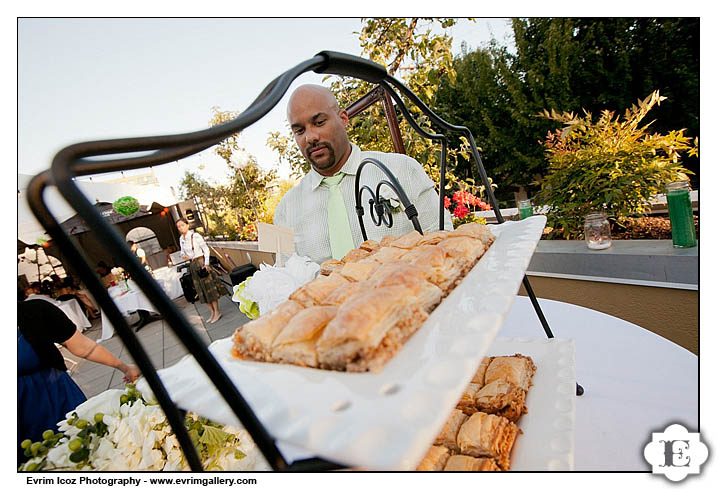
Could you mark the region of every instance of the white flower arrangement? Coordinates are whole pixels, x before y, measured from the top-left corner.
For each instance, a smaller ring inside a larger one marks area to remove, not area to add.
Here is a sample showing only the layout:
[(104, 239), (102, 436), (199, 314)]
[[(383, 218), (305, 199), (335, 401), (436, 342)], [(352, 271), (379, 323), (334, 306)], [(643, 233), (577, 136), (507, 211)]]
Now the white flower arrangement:
[[(171, 471), (190, 470), (181, 450), (179, 443), (159, 405), (146, 402), (133, 386), (128, 384), (127, 390), (108, 390), (88, 400), (66, 415), (66, 419), (58, 423), (59, 434), (48, 430), (43, 435), (44, 441), (32, 443), (28, 440), (22, 443), (30, 459), (19, 467), (21, 471), (49, 470), (96, 471)], [(217, 424), (189, 413), (184, 423), (198, 451), (205, 470), (244, 471), (270, 469), (246, 430)]]

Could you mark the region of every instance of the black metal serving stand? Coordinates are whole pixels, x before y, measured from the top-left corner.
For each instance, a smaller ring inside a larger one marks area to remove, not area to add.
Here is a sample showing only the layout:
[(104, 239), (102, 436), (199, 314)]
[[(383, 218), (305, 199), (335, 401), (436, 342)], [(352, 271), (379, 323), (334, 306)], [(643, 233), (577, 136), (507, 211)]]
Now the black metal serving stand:
[[(247, 431), (273, 470), (286, 471), (320, 471), (338, 469), (344, 466), (318, 458), (287, 462), (278, 449), (274, 440), (249, 406), (237, 388), (205, 346), (188, 321), (128, 248), (118, 230), (106, 221), (78, 188), (73, 179), (81, 176), (129, 170), (170, 163), (205, 150), (249, 126), (267, 114), (280, 100), (297, 77), (308, 71), (359, 78), (377, 84), (391, 96), (414, 129), (423, 135), (442, 142), (440, 205), (443, 201), (446, 160), (446, 137), (428, 134), (413, 120), (392, 86), (396, 88), (442, 129), (461, 132), (469, 140), (478, 170), (499, 223), (503, 222), (472, 135), (467, 128), (449, 125), (427, 108), (422, 101), (400, 82), (388, 74), (383, 66), (355, 56), (329, 51), (324, 51), (292, 68), (273, 80), (243, 113), (229, 122), (204, 130), (185, 134), (130, 138), (79, 143), (63, 148), (54, 158), (50, 169), (35, 176), (28, 186), (28, 202), (34, 214), (69, 262), (77, 271), (113, 326), (147, 381), (178, 439), (190, 468), (194, 471), (202, 470), (201, 462), (184, 425), (183, 413), (173, 402), (140, 342), (106, 291), (78, 243), (64, 231), (45, 203), (44, 190), (53, 185), (102, 240), (107, 249), (133, 278), (142, 291), (162, 315), (184, 346), (194, 357)], [(525, 277), (524, 284), (548, 336), (553, 336)], [(421, 231), (414, 207), (406, 199), (405, 210), (417, 229)], [(390, 182), (399, 196), (407, 197), (394, 177), (389, 175)], [(378, 224), (391, 224), (391, 217), (377, 210)], [(443, 229), (443, 211), (440, 207), (440, 225)], [(381, 203), (378, 186), (375, 198)]]

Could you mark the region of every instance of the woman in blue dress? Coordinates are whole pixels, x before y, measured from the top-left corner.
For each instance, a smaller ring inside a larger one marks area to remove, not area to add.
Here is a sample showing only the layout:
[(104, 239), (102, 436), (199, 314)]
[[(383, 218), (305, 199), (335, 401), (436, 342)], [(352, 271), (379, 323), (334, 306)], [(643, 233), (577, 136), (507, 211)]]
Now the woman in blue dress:
[(73, 355), (116, 368), (123, 372), (125, 382), (134, 382), (140, 374), (136, 366), (123, 363), (103, 347), (80, 333), (64, 312), (54, 305), (43, 300), (27, 300), (18, 303), (18, 418), (17, 446), (18, 465), (27, 459), (20, 445), (23, 440), (42, 441), (42, 433), (48, 429), (56, 430), (56, 424), (65, 418), (66, 414), (86, 400), (80, 388), (68, 375), (63, 357), (54, 343), (63, 344)]

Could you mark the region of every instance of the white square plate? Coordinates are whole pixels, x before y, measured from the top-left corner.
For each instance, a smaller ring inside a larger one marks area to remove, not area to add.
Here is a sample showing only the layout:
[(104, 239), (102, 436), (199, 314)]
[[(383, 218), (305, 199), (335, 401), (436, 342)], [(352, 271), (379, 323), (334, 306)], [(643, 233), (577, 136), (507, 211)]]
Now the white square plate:
[[(231, 337), (214, 342), (209, 348), (267, 429), (276, 439), (306, 449), (320, 457), (349, 466), (377, 469), (408, 470), (416, 466), (440, 429), (492, 343), (515, 297), (545, 224), (545, 216), (535, 216), (516, 222), (508, 222), (491, 227), (497, 239), (477, 264), (433, 312), (418, 331), (379, 373), (347, 373), (298, 367), (236, 360), (229, 353), (232, 343)], [(171, 367), (158, 371), (176, 405), (221, 423), (237, 425), (238, 420), (192, 357), (187, 356)], [(144, 379), (137, 387), (142, 391), (149, 391)]]

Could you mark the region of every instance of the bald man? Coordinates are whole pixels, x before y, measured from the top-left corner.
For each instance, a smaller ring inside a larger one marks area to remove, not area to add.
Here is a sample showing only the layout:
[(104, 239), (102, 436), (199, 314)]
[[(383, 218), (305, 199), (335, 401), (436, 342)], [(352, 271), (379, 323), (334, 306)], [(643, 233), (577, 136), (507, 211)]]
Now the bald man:
[[(319, 263), (331, 258), (340, 259), (350, 250), (360, 245), (363, 240), (355, 207), (354, 187), (357, 169), (364, 158), (371, 157), (383, 162), (394, 174), (419, 213), (419, 221), (424, 232), (438, 230), (439, 197), (434, 188), (434, 184), (417, 161), (405, 155), (362, 150), (350, 141), (346, 132), (349, 120), (346, 110), (340, 109), (332, 91), (317, 85), (303, 85), (295, 90), (288, 101), (287, 116), (297, 145), (312, 168), (297, 185), (286, 193), (279, 204), (274, 216), (274, 223), (293, 229), (296, 253)], [(414, 230), (413, 225), (400, 208), (396, 195), (387, 187), (382, 187), (381, 195), (392, 200), (393, 228), (375, 227), (368, 216), (364, 218), (368, 239), (379, 240), (385, 235), (399, 236)], [(375, 189), (379, 181), (387, 179), (382, 171), (372, 164), (363, 167), (361, 183)], [(444, 222), (447, 229), (451, 229), (451, 219), (447, 212)]]

